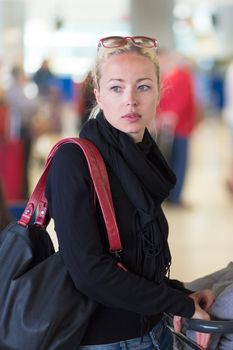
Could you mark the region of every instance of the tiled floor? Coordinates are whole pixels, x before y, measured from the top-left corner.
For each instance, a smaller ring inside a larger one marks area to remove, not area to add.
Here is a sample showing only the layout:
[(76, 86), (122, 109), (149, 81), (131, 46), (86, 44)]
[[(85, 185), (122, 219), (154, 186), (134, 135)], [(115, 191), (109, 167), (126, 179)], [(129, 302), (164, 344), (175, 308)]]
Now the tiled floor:
[(224, 267), (229, 261), (233, 260), (233, 199), (226, 189), (226, 175), (229, 169), (231, 146), (230, 135), (228, 130), (224, 125), (219, 117), (209, 117), (200, 124), (193, 135), (191, 145), (189, 167), (186, 184), (184, 190), (184, 200), (192, 207), (188, 209), (181, 209), (165, 206), (165, 210), (169, 222), (170, 230), (170, 234), (169, 238), (173, 259), (171, 270), (171, 276), (182, 280), (189, 281)]

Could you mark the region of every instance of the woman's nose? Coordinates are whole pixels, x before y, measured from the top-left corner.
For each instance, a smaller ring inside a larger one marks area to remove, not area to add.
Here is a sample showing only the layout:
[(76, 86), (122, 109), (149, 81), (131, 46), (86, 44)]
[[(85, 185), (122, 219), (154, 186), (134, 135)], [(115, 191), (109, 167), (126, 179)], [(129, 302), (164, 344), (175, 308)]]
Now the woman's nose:
[(138, 101), (137, 103), (137, 96), (135, 91), (132, 91), (130, 90), (127, 95), (127, 105), (133, 106), (137, 105)]

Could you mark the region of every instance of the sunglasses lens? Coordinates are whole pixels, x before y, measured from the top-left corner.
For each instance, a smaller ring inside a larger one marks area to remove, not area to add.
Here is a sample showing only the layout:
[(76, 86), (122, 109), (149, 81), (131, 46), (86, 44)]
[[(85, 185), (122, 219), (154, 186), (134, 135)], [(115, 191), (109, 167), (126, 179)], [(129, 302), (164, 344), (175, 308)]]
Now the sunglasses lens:
[(124, 42), (124, 38), (119, 36), (111, 36), (113, 37), (108, 37), (103, 39), (102, 42), (103, 46), (107, 48), (113, 48), (122, 46)]
[(98, 47), (102, 46), (106, 48), (115, 48), (122, 47), (127, 44), (129, 40), (135, 44), (133, 45), (143, 48), (156, 48), (157, 46), (157, 40), (152, 38), (141, 36), (130, 36), (126, 37), (116, 36), (110, 36), (112, 37), (107, 37), (100, 40)]
[(135, 44), (136, 45), (143, 48), (143, 47), (146, 48), (150, 48), (158, 46), (156, 45), (156, 41), (154, 39), (146, 37), (142, 37), (138, 36), (137, 37), (133, 37), (133, 40)]

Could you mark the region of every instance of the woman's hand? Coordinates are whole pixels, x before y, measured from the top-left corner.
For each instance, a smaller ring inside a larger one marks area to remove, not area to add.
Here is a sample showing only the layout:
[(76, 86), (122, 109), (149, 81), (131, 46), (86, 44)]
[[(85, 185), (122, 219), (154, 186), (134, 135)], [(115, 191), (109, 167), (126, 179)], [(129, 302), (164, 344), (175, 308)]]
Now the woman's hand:
[[(195, 306), (195, 311), (191, 319), (195, 319), (210, 320), (210, 316), (209, 315), (206, 311), (210, 311), (209, 310), (214, 301), (214, 297), (213, 293), (209, 290), (203, 290), (190, 294), (189, 296), (194, 300)], [(208, 345), (210, 338), (210, 334), (206, 333), (195, 332), (196, 343), (204, 349), (206, 349)], [(176, 332), (180, 332), (182, 325), (182, 317), (178, 316), (174, 316), (173, 323), (174, 328)]]
[(205, 290), (198, 291), (193, 293), (189, 295), (194, 301), (195, 302), (200, 305), (201, 308), (207, 312), (209, 312), (210, 308), (212, 305), (215, 299), (215, 298), (211, 290), (209, 289), (203, 289)]

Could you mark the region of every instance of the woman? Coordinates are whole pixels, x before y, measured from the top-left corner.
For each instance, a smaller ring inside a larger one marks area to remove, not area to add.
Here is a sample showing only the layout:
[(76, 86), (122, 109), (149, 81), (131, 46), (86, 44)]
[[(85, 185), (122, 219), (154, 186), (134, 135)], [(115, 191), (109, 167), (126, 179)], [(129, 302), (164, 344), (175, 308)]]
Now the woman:
[[(98, 302), (99, 306), (91, 318), (80, 349), (94, 350), (100, 347), (106, 349), (115, 349), (122, 347), (172, 350), (172, 335), (163, 320), (163, 313), (168, 312), (176, 315), (176, 329), (180, 327), (181, 317), (209, 319), (208, 315), (198, 304), (203, 301), (207, 310), (212, 302), (212, 295), (207, 291), (190, 294), (177, 283), (167, 278), (171, 261), (167, 240), (168, 228), (166, 219), (161, 208), (161, 204), (175, 184), (175, 177), (145, 127), (154, 117), (159, 97), (159, 67), (156, 55), (156, 39), (144, 37), (112, 37), (101, 39), (99, 43), (95, 68), (93, 73), (94, 91), (99, 110), (95, 119), (89, 119), (82, 128), (80, 136), (89, 140), (97, 146), (105, 161), (109, 177), (115, 210), (123, 247), (121, 262), (128, 268), (128, 273), (116, 267), (116, 258), (109, 253), (106, 233), (100, 208), (93, 209), (89, 174), (85, 159), (81, 151), (74, 145), (68, 144), (61, 147), (56, 155), (49, 173), (46, 193), (49, 204), (49, 211), (54, 220), (61, 251), (64, 261), (77, 288), (84, 293)], [(198, 339), (199, 343), (206, 347), (208, 336), (199, 334)]]

